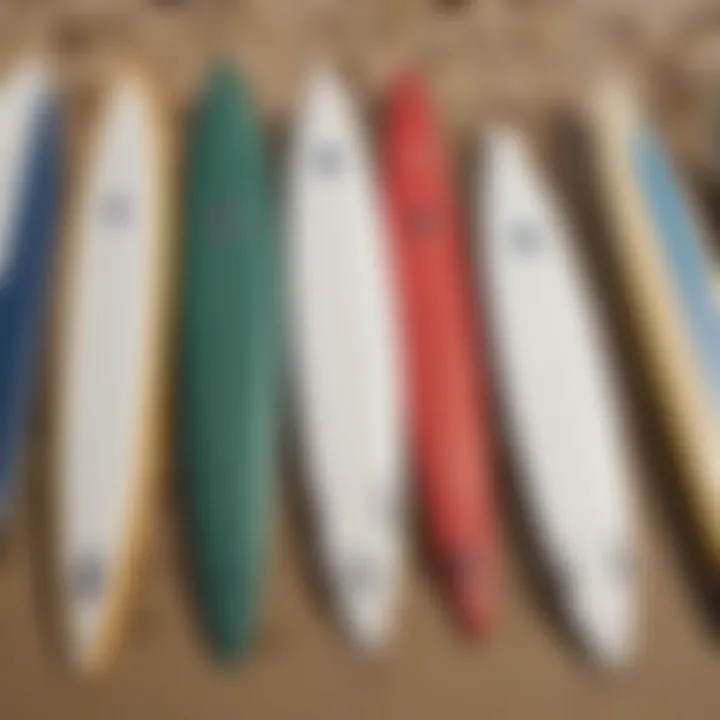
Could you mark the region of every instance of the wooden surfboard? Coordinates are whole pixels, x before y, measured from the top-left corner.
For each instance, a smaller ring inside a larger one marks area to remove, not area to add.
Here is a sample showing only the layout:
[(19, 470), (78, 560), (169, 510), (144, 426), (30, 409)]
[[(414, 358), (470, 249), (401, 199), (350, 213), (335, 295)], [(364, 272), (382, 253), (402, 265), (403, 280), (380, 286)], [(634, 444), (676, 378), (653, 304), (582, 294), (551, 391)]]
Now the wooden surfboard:
[(186, 150), (182, 228), (182, 281), (179, 352), (178, 437), (188, 544), (192, 560), (196, 597), (202, 625), (217, 657), (241, 657), (248, 651), (257, 626), (271, 524), (271, 502), (275, 469), (279, 323), (277, 290), (277, 251), (263, 141), (248, 91), (234, 69), (222, 63), (209, 75), (193, 117)]
[(299, 442), (304, 453), (305, 477), (318, 552), (329, 593), (339, 621), (353, 643), (361, 649), (378, 649), (386, 640), (392, 628), (398, 592), (404, 524), (398, 344), (389, 252), (366, 142), (350, 98), (339, 79), (329, 70), (317, 69), (312, 76), (296, 119), (290, 157), (288, 263)]
[(528, 511), (535, 541), (550, 574), (558, 602), (571, 630), (597, 664), (616, 665), (629, 656), (635, 637), (636, 574), (627, 467), (613, 395), (615, 391), (599, 328), (598, 311), (566, 223), (536, 167), (522, 136), (513, 130), (498, 128), (489, 133), (485, 197), (479, 221), (485, 232), (483, 259), (486, 273), (484, 280), (497, 364), (499, 391), (511, 446), (516, 456), (521, 498)]
[(467, 260), (448, 159), (423, 85), (419, 77), (408, 75), (397, 79), (388, 93), (382, 128), (382, 158), (386, 193), (392, 220), (394, 253), (403, 312), (403, 329), (415, 466), (418, 475), (421, 507), (432, 552), (460, 619), (468, 630), (481, 633), (491, 620), (497, 593), (498, 571), (489, 418), (485, 402), (484, 371), (476, 349), (476, 325), (466, 265)]
[(119, 71), (100, 105), (87, 146), (84, 170), (73, 204), (66, 249), (69, 253), (59, 335), (55, 475), (58, 509), (56, 530), (64, 632), (70, 660), (82, 670), (93, 673), (105, 668), (115, 656), (132, 599), (134, 578), (146, 548), (146, 535), (153, 505), (151, 492), (155, 482), (165, 305), (169, 222), (168, 193), (168, 138), (155, 90), (144, 75), (132, 68)]
[(52, 77), (40, 60), (22, 61), (0, 84), (0, 526), (4, 526), (12, 506), (16, 487), (20, 448), (32, 400), (42, 312), (48, 284), (56, 216), (56, 205), (60, 176), (60, 154), (61, 135), (59, 106)]
[(597, 166), (602, 190), (612, 223), (614, 256), (624, 280), (627, 298), (647, 371), (656, 392), (663, 422), (682, 472), (682, 480), (698, 532), (713, 563), (720, 564), (720, 291), (717, 253), (710, 247), (708, 230), (678, 176), (658, 136), (643, 119), (630, 94), (630, 89), (619, 85), (609, 85), (592, 101), (590, 121), (594, 132)]

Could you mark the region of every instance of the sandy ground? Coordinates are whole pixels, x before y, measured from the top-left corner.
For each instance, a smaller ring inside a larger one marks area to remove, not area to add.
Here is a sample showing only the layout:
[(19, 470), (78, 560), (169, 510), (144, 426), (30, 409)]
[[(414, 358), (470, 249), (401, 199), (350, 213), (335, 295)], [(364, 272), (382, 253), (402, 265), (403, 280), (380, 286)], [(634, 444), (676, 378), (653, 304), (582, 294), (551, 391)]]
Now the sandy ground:
[[(76, 720), (223, 718), (338, 720), (354, 718), (487, 720), (550, 719), (703, 720), (720, 716), (720, 653), (700, 596), (693, 589), (674, 526), (657, 495), (655, 449), (660, 439), (638, 441), (637, 485), (642, 544), (643, 604), (642, 640), (635, 666), (619, 677), (598, 678), (561, 641), (539, 604), (514, 533), (506, 522), (502, 549), (506, 563), (503, 611), (494, 634), (484, 643), (465, 642), (454, 632), (421, 558), (411, 557), (397, 640), (386, 659), (369, 663), (350, 655), (314, 592), (305, 561), (306, 536), (284, 494), (257, 651), (245, 668), (217, 668), (206, 658), (188, 599), (174, 521), (170, 472), (146, 578), (120, 660), (108, 679), (90, 685), (68, 675), (55, 653), (42, 619), (45, 594), (35, 550), (34, 462), (30, 463), (23, 504), (0, 557), (0, 719), (21, 720), (55, 716)], [(634, 73), (642, 82), (647, 102), (682, 163), (711, 196), (716, 168), (713, 127), (720, 79), (720, 6), (713, 0), (497, 0), (431, 2), (427, 0), (225, 0), (0, 0), (0, 63), (5, 64), (29, 47), (40, 47), (56, 57), (65, 89), (69, 128), (69, 176), (73, 171), (84, 118), (116, 59), (128, 55), (147, 63), (156, 75), (179, 134), (187, 106), (207, 64), (219, 52), (234, 58), (245, 72), (272, 131), (282, 131), (307, 67), (319, 54), (331, 57), (344, 69), (371, 117), (390, 73), (410, 61), (425, 73), (460, 168), (484, 123), (503, 117), (541, 129), (559, 108), (571, 109), (608, 68)], [(28, 455), (34, 460), (43, 452), (42, 399)], [(629, 390), (630, 406), (643, 403)]]

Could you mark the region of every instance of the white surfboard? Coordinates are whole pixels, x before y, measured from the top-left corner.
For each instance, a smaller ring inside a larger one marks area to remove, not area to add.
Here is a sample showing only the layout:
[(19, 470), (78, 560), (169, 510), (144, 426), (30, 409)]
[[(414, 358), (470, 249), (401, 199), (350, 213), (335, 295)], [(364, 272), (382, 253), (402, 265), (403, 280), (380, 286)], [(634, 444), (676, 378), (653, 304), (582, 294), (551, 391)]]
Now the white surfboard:
[(389, 634), (398, 592), (403, 521), (401, 440), (397, 346), (394, 304), (391, 297), (388, 249), (365, 139), (348, 95), (333, 74), (320, 70), (312, 79), (298, 116), (291, 153), (288, 260), (298, 424), (319, 553), (336, 611), (351, 638), (362, 648), (377, 648)]
[(627, 462), (620, 436), (620, 421), (614, 405), (611, 373), (607, 364), (592, 296), (566, 225), (538, 173), (522, 136), (511, 130), (499, 127), (490, 133), (487, 156), (483, 153), (486, 196), (479, 209), (484, 238), (485, 284), (501, 398), (519, 474), (519, 485), (537, 540), (558, 589), (559, 599), (572, 630), (598, 664), (613, 665), (627, 657), (632, 647), (635, 630), (636, 563), (631, 523)]
[(69, 253), (60, 340), (56, 451), (57, 534), (65, 634), (71, 659), (87, 672), (102, 669), (115, 653), (130, 600), (133, 576), (145, 550), (143, 537), (150, 514), (157, 439), (162, 330), (166, 288), (168, 224), (166, 131), (161, 123), (158, 102), (147, 80), (130, 70), (119, 74), (101, 105), (86, 153), (85, 172), (78, 186), (65, 250)]

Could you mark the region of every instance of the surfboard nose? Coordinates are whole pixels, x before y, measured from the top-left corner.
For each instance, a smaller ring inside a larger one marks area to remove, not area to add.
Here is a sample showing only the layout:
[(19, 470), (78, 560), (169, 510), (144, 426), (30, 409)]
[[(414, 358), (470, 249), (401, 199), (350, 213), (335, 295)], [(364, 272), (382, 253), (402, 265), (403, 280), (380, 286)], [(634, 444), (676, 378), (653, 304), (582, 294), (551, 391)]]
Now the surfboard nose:
[(493, 610), (493, 594), (489, 589), (488, 569), (479, 554), (468, 558), (464, 559), (460, 566), (453, 569), (451, 573), (450, 582), (451, 598), (455, 604), (459, 620), (465, 629), (474, 635), (484, 635), (489, 627)]
[[(443, 154), (439, 133), (428, 93), (420, 77), (409, 72), (405, 72), (394, 79), (386, 97), (382, 115), (383, 132), (381, 141), (385, 162), (388, 167), (388, 178), (404, 187), (428, 187), (427, 179), (437, 177), (438, 167), (444, 164), (440, 160)], [(437, 205), (437, 198), (432, 198)]]
[(390, 615), (386, 602), (379, 602), (344, 593), (345, 597), (344, 603), (345, 626), (351, 641), (359, 650), (371, 653), (379, 652), (386, 643), (390, 628)]
[(348, 90), (338, 73), (329, 64), (320, 64), (313, 69), (308, 77), (303, 98), (300, 126), (310, 125), (326, 133), (339, 132), (352, 122), (354, 114), (352, 100)]
[(627, 579), (616, 576), (608, 577), (607, 569), (603, 569), (602, 574), (596, 569), (593, 576), (578, 586), (573, 601), (573, 613), (579, 637), (586, 649), (591, 661), (601, 667), (611, 669), (624, 666), (630, 659), (635, 647), (633, 607), (633, 591)]
[(199, 609), (206, 638), (213, 656), (219, 661), (241, 661), (249, 651), (255, 634), (256, 600), (246, 590), (256, 583), (250, 572), (246, 578), (234, 568), (230, 568), (230, 572), (222, 573), (205, 572), (199, 585), (200, 603)]
[(528, 148), (527, 142), (521, 133), (513, 127), (505, 125), (496, 125), (489, 128), (483, 146), (486, 151), (487, 166), (491, 177), (494, 178), (494, 182), (503, 186), (515, 186), (520, 182), (525, 183), (527, 175)]
[(103, 632), (109, 624), (105, 608), (108, 588), (107, 568), (103, 559), (95, 552), (78, 553), (75, 559), (69, 563), (65, 573), (67, 585), (64, 590), (67, 594), (67, 614), (65, 618), (64, 639), (70, 662), (82, 673), (91, 674), (101, 671), (101, 651)]
[(316, 65), (307, 76), (305, 96), (316, 105), (332, 104), (338, 96), (343, 94), (342, 83), (336, 70), (328, 63), (323, 62)]
[(368, 557), (348, 564), (338, 575), (340, 579), (336, 593), (337, 604), (342, 623), (351, 641), (360, 651), (375, 652), (381, 650), (390, 634), (394, 612), (395, 596), (392, 581), (380, 558)]
[(394, 78), (388, 93), (388, 111), (400, 113), (406, 111), (406, 109), (414, 110), (419, 106), (425, 107), (427, 100), (425, 87), (421, 77), (414, 73), (409, 71), (405, 71)]

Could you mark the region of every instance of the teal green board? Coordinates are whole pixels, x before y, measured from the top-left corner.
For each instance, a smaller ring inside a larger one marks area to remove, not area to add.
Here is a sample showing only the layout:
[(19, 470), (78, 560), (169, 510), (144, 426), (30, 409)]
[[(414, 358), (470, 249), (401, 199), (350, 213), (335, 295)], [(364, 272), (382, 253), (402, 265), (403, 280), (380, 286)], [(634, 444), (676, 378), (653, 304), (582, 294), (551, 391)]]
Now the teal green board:
[(209, 76), (190, 127), (185, 160), (182, 220), (180, 327), (177, 401), (178, 423), (178, 455), (187, 538), (198, 609), (203, 626), (217, 656), (240, 658), (247, 652), (257, 623), (267, 556), (276, 446), (276, 390), (278, 381), (277, 252), (263, 144), (248, 93), (233, 68), (220, 64)]

